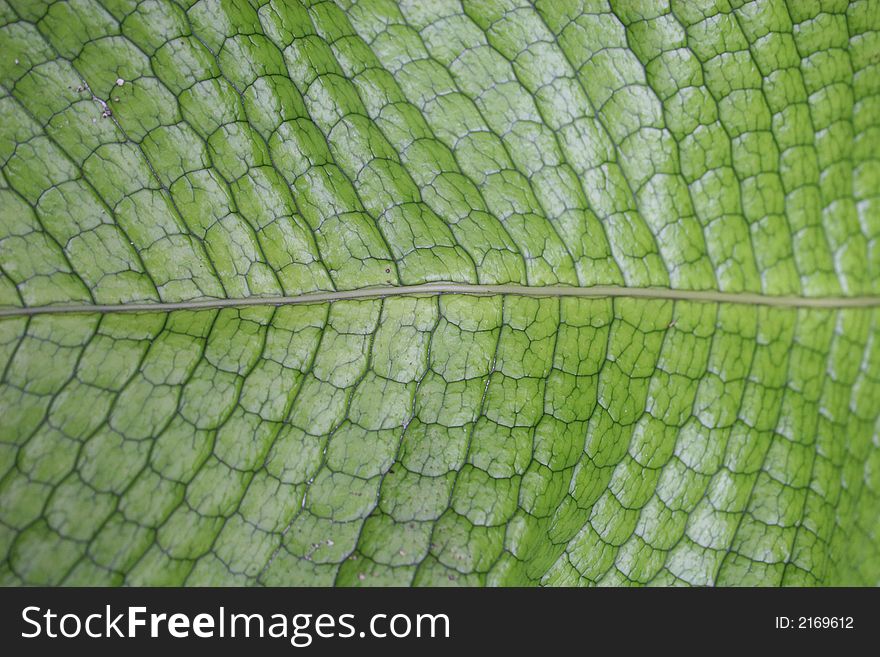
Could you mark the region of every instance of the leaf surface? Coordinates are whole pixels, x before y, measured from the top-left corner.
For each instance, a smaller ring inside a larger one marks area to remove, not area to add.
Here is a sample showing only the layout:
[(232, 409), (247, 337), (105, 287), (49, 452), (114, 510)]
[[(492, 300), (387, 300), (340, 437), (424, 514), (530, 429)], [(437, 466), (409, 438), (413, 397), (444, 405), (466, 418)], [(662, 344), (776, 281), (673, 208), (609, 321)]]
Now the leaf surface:
[[(521, 585), (779, 585), (880, 584), (880, 4), (871, 1), (631, 2), (520, 0), (367, 2), (0, 0), (0, 581), (6, 584)], [(451, 284), (443, 294), (412, 286)]]

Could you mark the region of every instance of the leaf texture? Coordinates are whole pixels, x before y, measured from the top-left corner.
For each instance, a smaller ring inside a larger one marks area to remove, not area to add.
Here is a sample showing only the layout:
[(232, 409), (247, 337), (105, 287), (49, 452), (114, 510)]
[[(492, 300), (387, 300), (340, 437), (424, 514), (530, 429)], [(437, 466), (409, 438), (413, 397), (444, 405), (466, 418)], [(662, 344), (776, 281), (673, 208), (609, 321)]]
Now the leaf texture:
[[(6, 584), (519, 585), (880, 585), (880, 4), (869, 0), (445, 1), (107, 0), (0, 0), (0, 412), (0, 581)], [(761, 294), (769, 303), (540, 295), (543, 286), (596, 287)], [(404, 294), (406, 287), (436, 282), (522, 286), (518, 294)], [(281, 297), (382, 287), (379, 298), (276, 305)], [(178, 303), (174, 311), (95, 312), (91, 305)], [(235, 308), (187, 309), (187, 302), (259, 298), (266, 304)], [(780, 296), (830, 300), (825, 308), (782, 307)], [(58, 303), (78, 312), (28, 313)], [(833, 307), (839, 299), (860, 300), (864, 307)]]

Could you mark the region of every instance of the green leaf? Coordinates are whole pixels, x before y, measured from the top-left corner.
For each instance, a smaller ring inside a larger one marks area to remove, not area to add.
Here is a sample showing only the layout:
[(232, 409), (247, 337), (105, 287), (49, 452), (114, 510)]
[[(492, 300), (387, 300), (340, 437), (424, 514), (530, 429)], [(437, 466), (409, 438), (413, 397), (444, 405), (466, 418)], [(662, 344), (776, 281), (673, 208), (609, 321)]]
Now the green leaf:
[(324, 1), (0, 0), (0, 582), (5, 584), (522, 585), (779, 585), (880, 584), (880, 4), (869, 0), (788, 1), (418, 0)]

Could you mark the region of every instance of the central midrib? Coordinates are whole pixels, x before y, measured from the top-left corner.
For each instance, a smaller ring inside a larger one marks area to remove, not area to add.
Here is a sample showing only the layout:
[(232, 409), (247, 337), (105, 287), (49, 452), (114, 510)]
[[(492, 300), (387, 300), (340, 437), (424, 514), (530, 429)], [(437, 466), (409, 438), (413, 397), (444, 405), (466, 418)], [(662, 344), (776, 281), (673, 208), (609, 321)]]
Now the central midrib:
[(320, 303), (345, 300), (400, 296), (448, 294), (463, 294), (484, 296), (499, 295), (511, 295), (537, 297), (574, 297), (589, 298), (620, 297), (801, 308), (860, 308), (880, 306), (880, 296), (812, 297), (785, 295), (777, 296), (746, 292), (724, 292), (712, 290), (686, 290), (650, 287), (644, 288), (610, 285), (582, 286), (529, 286), (509, 284), (487, 285), (446, 282), (437, 282), (417, 285), (367, 287), (358, 289), (327, 292), (312, 292), (290, 296), (256, 296), (241, 298), (208, 298), (174, 302), (138, 302), (118, 304), (66, 304), (0, 308), (0, 318), (49, 314), (149, 312), (161, 312), (269, 305), (275, 306)]

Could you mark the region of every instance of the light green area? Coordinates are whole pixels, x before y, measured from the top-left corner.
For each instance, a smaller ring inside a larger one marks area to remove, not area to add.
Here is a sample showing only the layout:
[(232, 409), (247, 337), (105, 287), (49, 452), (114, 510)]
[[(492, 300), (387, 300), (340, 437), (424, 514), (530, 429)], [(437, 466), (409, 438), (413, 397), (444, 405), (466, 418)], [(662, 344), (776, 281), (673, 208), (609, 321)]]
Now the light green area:
[[(880, 4), (872, 0), (671, 2), (516, 0), (315, 2), (118, 0), (0, 1), (0, 305), (167, 303), (432, 283), (651, 287), (809, 297), (876, 297), (880, 291)], [(880, 584), (880, 309), (791, 308), (644, 298), (543, 298), (454, 294), (192, 311), (6, 317), (0, 326), (0, 584), (526, 585), (629, 584), (770, 585)]]

